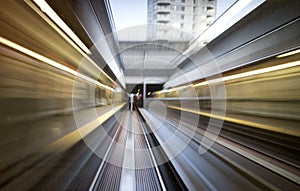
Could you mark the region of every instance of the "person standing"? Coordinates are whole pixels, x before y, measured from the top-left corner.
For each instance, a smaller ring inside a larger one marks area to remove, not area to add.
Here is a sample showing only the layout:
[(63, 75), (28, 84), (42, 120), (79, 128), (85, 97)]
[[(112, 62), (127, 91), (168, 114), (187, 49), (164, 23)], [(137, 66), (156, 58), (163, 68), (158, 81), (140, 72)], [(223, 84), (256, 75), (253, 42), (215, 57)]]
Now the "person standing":
[(132, 111), (133, 111), (134, 98), (134, 94), (130, 94), (129, 99), (129, 110)]

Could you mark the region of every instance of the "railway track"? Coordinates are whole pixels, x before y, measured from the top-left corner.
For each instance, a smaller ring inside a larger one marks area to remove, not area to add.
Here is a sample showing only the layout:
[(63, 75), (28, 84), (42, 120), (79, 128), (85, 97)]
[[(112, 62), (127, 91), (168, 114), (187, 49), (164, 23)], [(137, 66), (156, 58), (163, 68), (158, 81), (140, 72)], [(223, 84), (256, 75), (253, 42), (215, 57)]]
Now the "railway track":
[(90, 191), (95, 190), (154, 190), (184, 190), (186, 189), (179, 177), (169, 164), (157, 164), (157, 158), (164, 157), (163, 152), (159, 153), (153, 151), (151, 148), (157, 146), (157, 142), (152, 134), (146, 134), (147, 130), (144, 129), (148, 127), (147, 126), (136, 112), (125, 111), (123, 120), (121, 122), (105, 155), (89, 188)]
[[(185, 127), (181, 129), (176, 128), (176, 116), (170, 116), (159, 128), (155, 127), (157, 116), (149, 121), (149, 113), (138, 110), (131, 112), (122, 110), (116, 117), (110, 118), (103, 127), (108, 134), (103, 141), (98, 136), (101, 131), (95, 130), (86, 138), (97, 145), (93, 151), (88, 148), (83, 140), (79, 142), (71, 148), (58, 156), (51, 156), (51, 167), (44, 177), (28, 188), (35, 190), (49, 189), (54, 190), (165, 190), (239, 190), (284, 190), (299, 190), (299, 184), (290, 180), (283, 175), (276, 173), (260, 163), (265, 161), (256, 161), (249, 158), (250, 155), (259, 159), (262, 154), (237, 142), (232, 141), (225, 136), (221, 136), (211, 148), (201, 142), (205, 129), (199, 128), (194, 136), (188, 122), (182, 123)], [(170, 137), (174, 136), (176, 131), (175, 145), (168, 145), (164, 144)], [(176, 146), (187, 142), (184, 149), (175, 155)], [(205, 154), (199, 154), (199, 147), (209, 150)], [(42, 166), (38, 164), (26, 174), (38, 169)], [(274, 163), (266, 158), (266, 162), (270, 162), (276, 168), (278, 163)], [(102, 152), (104, 157), (96, 156)], [(118, 124), (115, 119), (119, 119)]]

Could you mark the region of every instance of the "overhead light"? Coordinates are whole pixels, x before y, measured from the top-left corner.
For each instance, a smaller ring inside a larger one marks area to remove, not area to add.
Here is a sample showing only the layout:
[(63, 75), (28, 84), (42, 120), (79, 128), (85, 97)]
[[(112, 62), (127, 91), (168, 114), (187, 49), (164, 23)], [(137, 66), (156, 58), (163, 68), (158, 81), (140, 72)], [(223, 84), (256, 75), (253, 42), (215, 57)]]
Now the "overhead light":
[(277, 56), (277, 58), (280, 58), (289, 56), (300, 53), (300, 49), (296, 49), (298, 50), (291, 51)]
[(47, 16), (51, 18), (51, 20), (57, 24), (75, 43), (87, 54), (91, 54), (90, 50), (85, 46), (85, 45), (77, 36), (64, 22), (56, 13), (47, 3), (45, 0), (33, 0)]
[(116, 91), (113, 88), (103, 84), (89, 77), (78, 72), (59, 63), (55, 61), (43, 56), (24, 47), (19, 45), (0, 36), (0, 43), (4, 44), (5, 45), (21, 52), (36, 59), (46, 63), (54, 67), (69, 73), (75, 76), (77, 76), (98, 86), (109, 90), (112, 91)]

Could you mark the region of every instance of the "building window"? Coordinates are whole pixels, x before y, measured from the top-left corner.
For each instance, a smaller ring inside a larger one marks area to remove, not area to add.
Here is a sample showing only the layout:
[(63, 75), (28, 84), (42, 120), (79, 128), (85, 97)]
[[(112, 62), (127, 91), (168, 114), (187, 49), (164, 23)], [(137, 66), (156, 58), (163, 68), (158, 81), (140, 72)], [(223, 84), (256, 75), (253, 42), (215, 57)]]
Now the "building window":
[(184, 11), (185, 11), (185, 7), (181, 7), (181, 10)]
[(185, 16), (183, 15), (181, 15), (181, 19), (184, 20)]
[(182, 10), (182, 6), (178, 5), (176, 5), (175, 8), (176, 11), (178, 11)]

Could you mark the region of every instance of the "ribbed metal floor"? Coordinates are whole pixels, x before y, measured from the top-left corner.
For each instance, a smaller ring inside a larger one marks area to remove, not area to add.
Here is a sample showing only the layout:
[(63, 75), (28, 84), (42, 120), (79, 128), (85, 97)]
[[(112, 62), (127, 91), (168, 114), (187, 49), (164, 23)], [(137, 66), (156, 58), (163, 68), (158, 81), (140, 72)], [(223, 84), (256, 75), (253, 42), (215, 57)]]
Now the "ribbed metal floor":
[(121, 126), (128, 123), (128, 114), (127, 112), (125, 118), (124, 123), (119, 127), (121, 128), (118, 135), (116, 137), (115, 142), (118, 144), (114, 144), (113, 149), (112, 147), (110, 158), (109, 156), (109, 161), (111, 161), (115, 163), (116, 164), (109, 163), (109, 162), (104, 166), (103, 173), (99, 176), (101, 176), (98, 183), (97, 190), (103, 191), (104, 190), (119, 190), (120, 188), (120, 183), (122, 171), (121, 167), (123, 163), (124, 149), (126, 141), (126, 137), (127, 131)]
[[(110, 153), (108, 161), (103, 167), (100, 174), (95, 187), (95, 190), (125, 190), (129, 188), (135, 190), (148, 191), (157, 191), (162, 190), (159, 183), (155, 169), (153, 167), (153, 162), (149, 152), (147, 144), (143, 130), (140, 121), (136, 112), (125, 111), (124, 113), (125, 117), (120, 126), (115, 139), (116, 144), (113, 144)], [(134, 163), (133, 168), (129, 168), (125, 165), (133, 161)], [(129, 143), (133, 149), (134, 153), (129, 153), (131, 148), (127, 148)]]
[[(151, 159), (150, 153), (145, 151), (148, 149), (144, 133), (140, 124), (140, 123), (136, 123), (136, 126), (134, 126), (135, 134), (135, 150), (136, 172), (136, 182), (138, 190), (144, 191), (151, 190), (161, 190), (161, 189), (160, 185), (156, 184), (159, 182), (156, 174), (154, 168), (148, 168), (149, 166), (153, 166), (153, 163)], [(138, 113), (134, 113), (133, 116), (137, 122), (139, 121), (137, 114)]]

